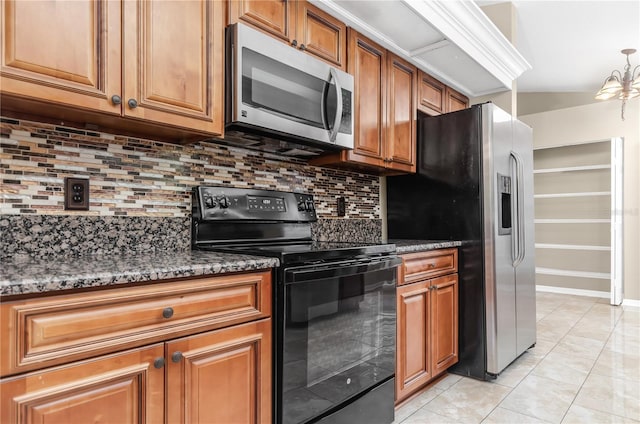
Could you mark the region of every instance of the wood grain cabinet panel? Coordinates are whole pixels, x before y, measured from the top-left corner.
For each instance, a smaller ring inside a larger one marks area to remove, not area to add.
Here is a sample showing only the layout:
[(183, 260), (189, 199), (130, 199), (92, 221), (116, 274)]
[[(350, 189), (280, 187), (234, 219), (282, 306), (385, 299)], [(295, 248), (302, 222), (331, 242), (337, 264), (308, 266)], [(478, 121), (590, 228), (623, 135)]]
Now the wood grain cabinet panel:
[(402, 267), (403, 273), (402, 284), (406, 284), (438, 276), (458, 272), (458, 248), (452, 248), (450, 249), (441, 249), (430, 251), (407, 254), (403, 255), (403, 263)]
[(223, 90), (222, 82), (224, 35), (222, 24), (224, 17), (222, 1), (124, 1), (124, 73), (123, 107), (125, 116), (213, 133), (222, 134), (223, 114), (222, 102)]
[(446, 93), (445, 95), (446, 86), (442, 83), (425, 72), (421, 70), (418, 73), (419, 96), (418, 109), (428, 115), (437, 115), (443, 113), (445, 109), (445, 103)]
[(43, 1), (3, 1), (1, 8), (2, 34), (0, 74), (0, 88), (4, 103), (11, 111), (83, 123), (161, 134), (175, 133), (184, 136), (223, 133), (224, 3), (220, 1), (106, 0), (88, 0), (66, 1), (47, 0)]
[(295, 31), (295, 2), (283, 0), (229, 0), (229, 24), (240, 22), (247, 23), (267, 33), (288, 43), (293, 42)]
[(345, 24), (310, 3), (303, 1), (297, 1), (297, 15), (296, 38), (299, 48), (321, 59), (339, 69), (346, 70), (347, 38), (347, 28)]
[(41, 371), (2, 380), (0, 384), (0, 422), (10, 424), (53, 423), (92, 423), (127, 424), (152, 423), (162, 424), (164, 420), (164, 405), (165, 371), (163, 367), (154, 366), (155, 361), (164, 357), (164, 345), (160, 343), (154, 345)]
[(370, 40), (349, 29), (349, 55), (348, 70), (354, 77), (354, 86), (355, 144), (353, 153), (361, 156), (362, 162), (377, 165), (382, 165), (386, 135), (384, 129), (386, 105), (386, 87), (387, 79), (386, 50)]
[(388, 112), (386, 153), (387, 167), (391, 169), (408, 172), (415, 172), (416, 168), (416, 109), (417, 105), (416, 86), (417, 71), (416, 67), (388, 52)]
[(0, 381), (0, 422), (9, 424), (56, 423), (156, 424), (171, 423), (271, 423), (272, 394), (271, 271), (152, 283), (138, 287), (105, 289), (93, 292), (2, 302), (2, 373)]
[(432, 371), (433, 375), (437, 375), (443, 372), (452, 365), (458, 362), (458, 278), (457, 274), (453, 274), (431, 280), (431, 318), (432, 330), (431, 347)]
[[(400, 403), (442, 374), (451, 366), (458, 362), (458, 293), (457, 248), (414, 253), (402, 255), (403, 263), (398, 272), (397, 303), (396, 397), (396, 404)], [(436, 264), (433, 268), (428, 264)]]
[(396, 396), (396, 400), (401, 401), (431, 379), (430, 334), (429, 330), (431, 318), (430, 307), (430, 288), (428, 280), (427, 282), (398, 287), (397, 292), (397, 313), (398, 317), (397, 334)]
[(167, 344), (167, 357), (172, 359), (168, 365), (168, 423), (206, 423), (211, 424), (244, 423), (248, 424), (271, 423), (271, 320), (263, 320), (211, 332), (174, 341)]
[(230, 275), (132, 288), (121, 288), (83, 294), (74, 294), (31, 300), (2, 303), (0, 307), (2, 322), (10, 324), (0, 329), (2, 340), (2, 356), (0, 363), (2, 375), (11, 374), (93, 356), (116, 349), (127, 348), (182, 335), (198, 330), (207, 330), (267, 317), (271, 315), (271, 272), (246, 274)]
[(0, 86), (2, 93), (10, 94), (119, 115), (122, 110), (110, 101), (112, 95), (121, 93), (122, 68), (121, 63), (121, 5), (120, 1), (98, 0), (56, 1), (30, 1), (9, 0), (1, 2), (0, 15), (2, 33), (0, 49)]
[(241, 22), (248, 24), (298, 49), (314, 56), (342, 70), (346, 69), (346, 43), (347, 31), (344, 23), (304, 0), (261, 0), (257, 1), (245, 0), (229, 0), (229, 24)]
[(445, 112), (453, 112), (467, 108), (468, 108), (469, 104), (468, 98), (460, 93), (449, 87), (446, 87), (446, 92), (445, 96), (446, 100)]

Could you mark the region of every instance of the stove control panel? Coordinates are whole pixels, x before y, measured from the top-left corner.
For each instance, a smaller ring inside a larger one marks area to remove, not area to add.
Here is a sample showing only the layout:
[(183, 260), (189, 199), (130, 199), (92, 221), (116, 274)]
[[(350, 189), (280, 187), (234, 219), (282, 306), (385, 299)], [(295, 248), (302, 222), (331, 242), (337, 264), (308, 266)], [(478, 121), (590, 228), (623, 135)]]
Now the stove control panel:
[(269, 220), (284, 222), (309, 222), (316, 221), (316, 214), (313, 196), (308, 194), (265, 190), (204, 186), (194, 188), (193, 205), (193, 213), (195, 218), (202, 220)]

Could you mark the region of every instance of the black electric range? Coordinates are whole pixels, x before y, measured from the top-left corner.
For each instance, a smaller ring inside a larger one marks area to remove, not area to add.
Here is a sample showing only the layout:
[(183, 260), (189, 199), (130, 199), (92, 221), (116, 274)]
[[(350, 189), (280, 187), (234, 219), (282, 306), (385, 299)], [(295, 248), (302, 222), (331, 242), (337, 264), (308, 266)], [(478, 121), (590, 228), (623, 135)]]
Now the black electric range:
[(281, 265), (274, 270), (273, 340), (273, 415), (275, 423), (297, 424), (318, 422), (389, 423), (394, 419), (394, 392), (396, 312), (395, 291), (398, 260), (394, 244), (313, 241), (311, 225), (317, 219), (313, 197), (307, 194), (262, 190), (201, 186), (194, 189), (192, 242), (194, 249), (244, 253), (278, 258)]

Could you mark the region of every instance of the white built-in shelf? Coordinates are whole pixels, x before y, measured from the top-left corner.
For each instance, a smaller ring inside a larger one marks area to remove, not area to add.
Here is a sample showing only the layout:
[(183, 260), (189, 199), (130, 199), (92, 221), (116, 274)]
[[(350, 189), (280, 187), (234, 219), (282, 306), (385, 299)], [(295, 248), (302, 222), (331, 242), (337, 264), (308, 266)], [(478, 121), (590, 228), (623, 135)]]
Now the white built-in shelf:
[(584, 192), (562, 193), (538, 194), (534, 194), (534, 198), (560, 198), (579, 197), (602, 196), (610, 196), (612, 192), (608, 191), (601, 192)]
[(585, 245), (558, 244), (544, 243), (535, 243), (535, 248), (540, 249), (548, 249), (571, 250), (575, 250), (598, 251), (609, 251), (611, 250), (610, 246)]
[(604, 164), (602, 165), (589, 165), (581, 166), (563, 167), (555, 168), (537, 169), (533, 170), (534, 175), (535, 174), (555, 173), (564, 172), (585, 171), (594, 170), (609, 169), (611, 168), (610, 164)]
[(536, 224), (591, 224), (604, 223), (608, 224), (612, 221), (609, 219), (535, 219), (534, 222)]
[(611, 280), (611, 274), (609, 273), (592, 272), (568, 270), (549, 268), (536, 267), (535, 270), (536, 274), (552, 275), (557, 276), (580, 277), (585, 278), (589, 278)]

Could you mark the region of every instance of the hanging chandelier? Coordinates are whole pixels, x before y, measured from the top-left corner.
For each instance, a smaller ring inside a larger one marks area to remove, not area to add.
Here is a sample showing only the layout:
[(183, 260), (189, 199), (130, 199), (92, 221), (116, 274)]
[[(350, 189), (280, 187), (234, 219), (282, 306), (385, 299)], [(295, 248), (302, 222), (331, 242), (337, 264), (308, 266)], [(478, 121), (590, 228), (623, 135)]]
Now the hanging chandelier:
[(600, 100), (607, 100), (616, 97), (622, 100), (622, 106), (621, 115), (623, 121), (624, 119), (625, 106), (627, 100), (640, 96), (640, 72), (636, 76), (636, 72), (640, 67), (640, 65), (636, 66), (632, 72), (630, 71), (631, 67), (629, 60), (629, 55), (634, 54), (637, 49), (625, 49), (620, 52), (626, 55), (626, 64), (624, 68), (624, 74), (615, 69), (605, 81), (602, 87), (596, 94), (595, 99)]

